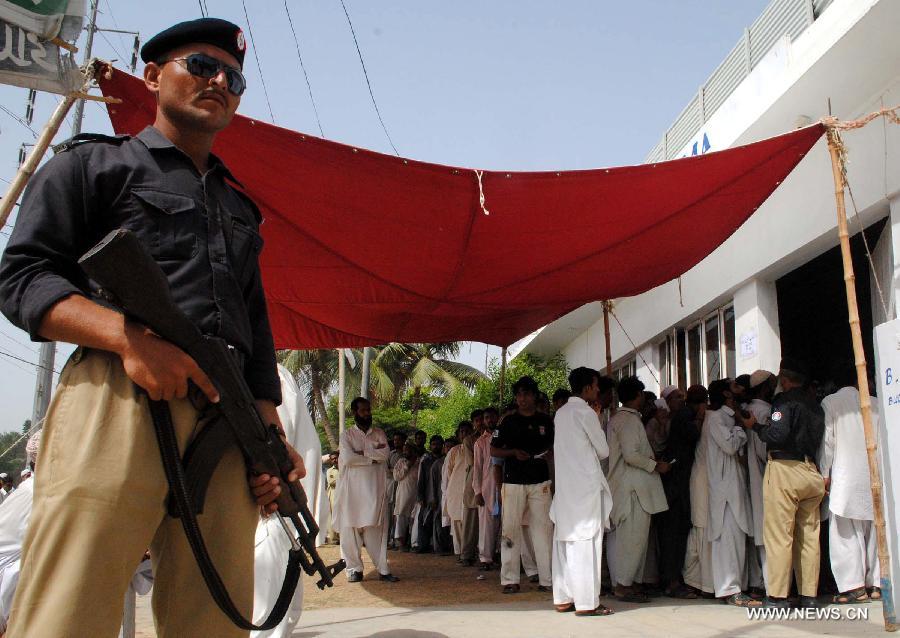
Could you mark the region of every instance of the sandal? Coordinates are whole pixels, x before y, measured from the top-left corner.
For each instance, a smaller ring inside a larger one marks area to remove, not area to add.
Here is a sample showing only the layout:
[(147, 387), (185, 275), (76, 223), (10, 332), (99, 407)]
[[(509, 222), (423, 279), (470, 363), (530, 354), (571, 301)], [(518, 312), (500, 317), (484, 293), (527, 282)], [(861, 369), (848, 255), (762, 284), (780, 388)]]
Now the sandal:
[(867, 588), (868, 595), (870, 600), (875, 601), (883, 600), (882, 599), (881, 587), (874, 587), (870, 588)]
[(723, 603), (744, 608), (751, 608), (762, 607), (762, 602), (752, 598), (743, 593), (737, 593), (723, 599)]
[(857, 604), (869, 602), (871, 599), (867, 592), (865, 587), (861, 587), (856, 589), (840, 593), (832, 597), (832, 603), (840, 605)]
[(610, 609), (601, 604), (593, 610), (581, 611), (576, 611), (574, 616), (580, 617), (603, 616), (608, 616), (614, 614), (613, 610)]
[(520, 592), (520, 586), (517, 584), (508, 584), (503, 587), (502, 594), (515, 594)]
[(562, 613), (572, 612), (575, 611), (575, 607), (574, 603), (565, 603), (563, 604), (555, 604), (554, 606), (557, 612)]

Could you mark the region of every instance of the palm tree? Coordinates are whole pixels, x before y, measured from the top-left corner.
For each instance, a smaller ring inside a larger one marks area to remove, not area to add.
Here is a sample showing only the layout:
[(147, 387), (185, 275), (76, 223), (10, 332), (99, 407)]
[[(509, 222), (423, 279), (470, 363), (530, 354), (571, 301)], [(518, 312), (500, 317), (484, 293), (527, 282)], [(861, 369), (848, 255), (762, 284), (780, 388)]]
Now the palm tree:
[(479, 370), (453, 360), (459, 353), (459, 342), (446, 342), (444, 343), (391, 343), (377, 350), (371, 365), (371, 387), (383, 400), (387, 400), (394, 404), (398, 404), (401, 394), (412, 389), (412, 410), (413, 416), (412, 427), (416, 427), (418, 412), (421, 406), (420, 399), (423, 387), (434, 388), (439, 395), (445, 395), (460, 387), (473, 388), (484, 376)]
[(278, 359), (297, 379), (307, 396), (307, 405), (314, 422), (321, 426), (331, 449), (338, 449), (338, 437), (335, 430), (335, 424), (330, 423), (325, 402), (326, 393), (336, 384), (338, 368), (338, 349), (319, 349), (317, 350), (286, 350), (278, 352)]

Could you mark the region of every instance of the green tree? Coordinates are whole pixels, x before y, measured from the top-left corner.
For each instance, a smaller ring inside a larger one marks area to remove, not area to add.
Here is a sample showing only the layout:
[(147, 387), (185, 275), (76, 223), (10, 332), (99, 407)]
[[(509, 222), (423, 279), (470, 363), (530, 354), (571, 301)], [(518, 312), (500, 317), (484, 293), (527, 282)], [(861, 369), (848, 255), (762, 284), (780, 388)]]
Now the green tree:
[(5, 453), (0, 459), (0, 472), (6, 472), (14, 481), (18, 480), (20, 473), (26, 466), (26, 457), (25, 448), (27, 443), (28, 437), (23, 437), (23, 433), (13, 432), (7, 432), (0, 435), (0, 453)]
[(502, 408), (513, 400), (511, 386), (520, 377), (526, 375), (533, 377), (541, 390), (550, 396), (557, 388), (568, 387), (568, 366), (561, 352), (547, 358), (528, 353), (510, 361), (507, 367), (505, 390), (503, 400), (499, 401), (500, 364), (496, 359), (490, 363), (487, 377), (482, 377), (472, 389), (462, 387), (454, 390), (445, 396), (438, 398), (438, 405), (433, 409), (423, 411), (420, 422), (420, 428), (431, 434), (452, 435), (460, 421), (467, 420), (474, 409), (496, 406), (502, 413)]
[(392, 343), (379, 349), (371, 364), (371, 385), (377, 389), (382, 399), (389, 397), (392, 405), (398, 404), (403, 393), (411, 391), (409, 409), (412, 414), (411, 427), (416, 428), (420, 410), (424, 408), (423, 389), (430, 388), (436, 396), (445, 396), (460, 388), (473, 388), (484, 375), (476, 369), (453, 360), (459, 353), (459, 342), (441, 343)]
[(316, 350), (285, 350), (278, 353), (279, 362), (293, 374), (306, 394), (309, 411), (314, 423), (321, 428), (328, 445), (333, 450), (338, 448), (338, 438), (335, 421), (331, 419), (326, 407), (327, 395), (338, 380), (338, 351), (334, 349), (318, 349)]

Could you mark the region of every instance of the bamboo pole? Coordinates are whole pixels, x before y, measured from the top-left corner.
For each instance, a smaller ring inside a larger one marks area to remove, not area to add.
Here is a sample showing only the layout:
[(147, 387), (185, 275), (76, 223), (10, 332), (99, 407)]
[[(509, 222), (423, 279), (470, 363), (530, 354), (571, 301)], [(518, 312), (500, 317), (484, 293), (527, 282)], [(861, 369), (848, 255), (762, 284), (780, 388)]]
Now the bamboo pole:
[(109, 103), (118, 103), (122, 101), (116, 98), (91, 95), (87, 93), (94, 78), (94, 64), (88, 63), (85, 68), (84, 81), (80, 90), (71, 92), (65, 96), (56, 108), (38, 138), (31, 152), (17, 172), (0, 202), (0, 227), (6, 224), (12, 210), (25, 188), (29, 180), (34, 173), (69, 111), (77, 100), (88, 100)]
[(855, 284), (855, 275), (852, 261), (844, 196), (845, 178), (842, 152), (843, 146), (838, 129), (829, 125), (827, 132), (828, 146), (832, 164), (838, 222), (838, 227), (843, 264), (850, 327), (856, 367), (858, 385), (873, 503), (878, 553), (880, 563), (884, 624), (885, 630), (891, 633), (898, 628), (894, 611), (888, 549), (882, 495), (882, 483), (877, 458), (877, 445), (872, 425), (870, 396), (866, 361), (861, 332)]
[(17, 172), (0, 203), (0, 226), (5, 225), (14, 206), (18, 200), (30, 178), (36, 170), (52, 140), (55, 136), (69, 111), (78, 98), (79, 94), (74, 92), (65, 96), (54, 111), (50, 119), (42, 131), (32, 151)]
[(612, 365), (610, 328), (609, 319), (609, 313), (610, 303), (608, 300), (602, 302), (604, 327), (605, 345), (606, 369), (606, 375), (611, 377), (613, 372)]
[(507, 349), (504, 345), (501, 352), (501, 363), (499, 389), (499, 401), (500, 405), (499, 409), (502, 415), (505, 407), (504, 402), (507, 360)]

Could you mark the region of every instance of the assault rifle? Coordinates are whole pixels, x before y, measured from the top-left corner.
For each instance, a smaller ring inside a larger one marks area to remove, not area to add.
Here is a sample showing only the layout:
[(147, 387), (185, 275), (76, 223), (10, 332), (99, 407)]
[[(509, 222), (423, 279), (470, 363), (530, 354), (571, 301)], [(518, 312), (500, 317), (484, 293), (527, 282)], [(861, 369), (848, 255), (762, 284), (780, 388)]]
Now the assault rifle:
[[(237, 355), (221, 338), (205, 336), (175, 304), (164, 273), (131, 231), (120, 229), (110, 233), (78, 261), (82, 269), (101, 289), (101, 294), (125, 313), (127, 317), (144, 325), (191, 356), (209, 377), (219, 392), (221, 400), (211, 408), (218, 414), (198, 433), (181, 460), (167, 402), (149, 401), (170, 491), (168, 504), (170, 514), (181, 518), (184, 529), (212, 597), (233, 622), (244, 629), (271, 629), (280, 622), (287, 609), (302, 571), (320, 576), (317, 584), (320, 590), (333, 585), (333, 579), (345, 566), (343, 559), (327, 567), (317, 552), (316, 543), (319, 528), (309, 510), (307, 496), (299, 483), (287, 481), (294, 466), (275, 425), (265, 425), (255, 407), (254, 399), (244, 379)], [(279, 477), (282, 489), (277, 499), (279, 520), (291, 543), (285, 581), (271, 613), (262, 625), (256, 626), (242, 615), (233, 603), (207, 552), (196, 518), (202, 511), (210, 477), (224, 454), (235, 444), (241, 449), (249, 472)]]

